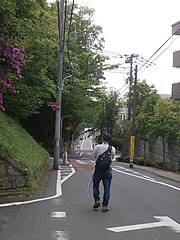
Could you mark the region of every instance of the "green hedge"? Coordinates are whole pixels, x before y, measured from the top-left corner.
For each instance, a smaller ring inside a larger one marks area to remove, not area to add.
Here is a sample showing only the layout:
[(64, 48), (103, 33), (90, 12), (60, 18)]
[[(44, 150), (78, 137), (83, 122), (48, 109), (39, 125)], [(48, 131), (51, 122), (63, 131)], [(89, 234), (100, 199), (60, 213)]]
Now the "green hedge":
[(32, 180), (36, 178), (40, 175), (42, 171), (48, 164), (49, 159), (49, 155), (47, 151), (40, 146), (17, 122), (10, 118), (2, 112), (0, 112), (0, 156), (2, 156), (9, 159), (9, 160), (17, 162), (21, 167), (27, 170), (32, 179)]

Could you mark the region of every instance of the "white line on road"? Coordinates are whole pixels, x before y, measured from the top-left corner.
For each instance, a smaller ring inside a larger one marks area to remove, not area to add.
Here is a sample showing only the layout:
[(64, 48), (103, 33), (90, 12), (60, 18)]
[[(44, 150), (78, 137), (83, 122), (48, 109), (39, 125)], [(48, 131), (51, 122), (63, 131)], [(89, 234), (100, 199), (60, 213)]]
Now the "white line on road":
[(81, 142), (80, 150), (82, 150), (85, 140), (83, 138), (82, 144)]
[(158, 181), (154, 180), (155, 179), (150, 179), (145, 177), (136, 175), (126, 172), (124, 172), (115, 168), (111, 168), (115, 171), (121, 173), (125, 175), (126, 175), (134, 177), (145, 180), (151, 182), (165, 186), (171, 188), (175, 190), (180, 191), (180, 188), (176, 187), (172, 185), (168, 184)]
[(51, 236), (50, 240), (69, 240), (69, 232), (67, 231), (53, 231), (52, 233), (51, 231)]
[(52, 218), (65, 218), (66, 216), (66, 212), (52, 212), (51, 215)]
[(10, 203), (0, 204), (0, 207), (4, 207), (15, 206), (23, 205), (33, 203), (49, 200), (57, 198), (61, 196), (62, 194), (62, 188), (61, 186), (63, 182), (64, 182), (74, 174), (75, 172), (74, 168), (71, 167), (72, 172), (63, 179), (61, 181), (61, 172), (59, 169), (57, 172), (56, 189), (56, 194), (52, 196), (44, 198), (37, 199), (26, 201), (20, 202), (16, 202)]
[(175, 221), (170, 218), (166, 216), (154, 216), (154, 218), (160, 220), (159, 222), (151, 223), (142, 224), (132, 225), (118, 227), (106, 228), (107, 230), (115, 232), (119, 232), (130, 231), (144, 229), (154, 228), (161, 227), (167, 227), (171, 230), (177, 233), (180, 233), (180, 224), (176, 223)]
[(136, 175), (141, 176), (145, 178), (151, 179), (152, 180), (156, 180), (146, 175), (140, 173), (133, 170), (132, 170), (122, 167), (117, 166), (117, 168), (123, 169), (123, 171), (129, 172), (133, 174), (131, 175), (135, 174), (136, 177)]

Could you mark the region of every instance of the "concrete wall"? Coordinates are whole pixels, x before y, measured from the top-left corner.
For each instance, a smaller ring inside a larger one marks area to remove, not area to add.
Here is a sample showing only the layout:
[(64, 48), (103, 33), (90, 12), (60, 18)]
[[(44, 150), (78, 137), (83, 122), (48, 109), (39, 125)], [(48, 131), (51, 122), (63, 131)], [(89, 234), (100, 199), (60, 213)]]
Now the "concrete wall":
[[(166, 150), (166, 155), (165, 153), (166, 159), (166, 165), (167, 169), (175, 171), (180, 171), (180, 141), (176, 140), (175, 140), (168, 144), (167, 143)], [(159, 138), (157, 139), (151, 143), (149, 142), (147, 142), (146, 154), (146, 159), (150, 161), (155, 161), (155, 160), (159, 161), (163, 163), (163, 146), (161, 138)], [(139, 156), (144, 156), (143, 142), (138, 140), (136, 142), (135, 153), (136, 157)]]
[(176, 100), (180, 100), (180, 82), (172, 84), (172, 91), (171, 98)]

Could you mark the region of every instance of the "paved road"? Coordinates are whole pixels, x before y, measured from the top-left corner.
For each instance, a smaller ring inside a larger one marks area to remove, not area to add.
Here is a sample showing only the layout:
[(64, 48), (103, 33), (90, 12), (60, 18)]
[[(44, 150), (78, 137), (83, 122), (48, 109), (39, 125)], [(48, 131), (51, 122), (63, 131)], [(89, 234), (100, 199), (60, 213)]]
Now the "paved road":
[[(91, 160), (90, 142), (88, 138), (82, 145), (82, 156), (77, 155), (71, 156), (71, 163), (76, 171), (74, 175), (62, 184), (62, 189), (63, 195), (57, 198), (47, 201), (20, 206), (16, 206), (8, 208), (0, 208), (0, 240), (56, 240), (121, 240), (180, 240), (180, 183), (172, 181), (142, 170), (129, 169), (116, 162), (113, 163), (113, 178), (110, 205), (110, 212), (103, 214), (100, 210), (96, 211), (92, 210), (93, 201), (92, 194), (88, 189), (88, 185), (93, 169), (93, 164)], [(63, 169), (65, 175), (68, 169)], [(115, 229), (113, 227), (121, 227)], [(166, 217), (165, 220), (162, 216)]]
[(146, 229), (147, 225), (140, 225), (141, 229), (133, 231), (115, 232), (107, 230), (107, 228), (118, 227), (141, 224), (145, 224), (149, 223), (149, 227), (158, 222), (158, 219), (153, 216), (165, 216), (170, 218), (176, 222), (180, 223), (180, 213), (179, 209), (180, 197), (180, 184), (175, 183), (174, 185), (168, 180), (165, 181), (159, 177), (155, 180), (154, 175), (141, 172), (130, 170), (121, 166), (117, 163), (114, 163), (113, 172), (112, 191), (110, 205), (110, 212), (105, 214), (100, 211), (93, 211), (92, 208), (93, 200), (90, 194), (87, 194), (87, 187), (89, 178), (90, 178), (92, 169), (88, 160), (88, 151), (82, 157), (80, 161), (75, 159), (71, 161), (76, 170), (76, 174), (64, 185), (64, 200), (67, 211), (67, 220), (69, 232), (72, 239), (85, 240), (107, 240), (111, 239), (116, 240), (122, 239), (131, 240), (148, 240), (153, 239), (159, 240), (163, 239), (172, 240), (178, 240), (180, 237), (180, 225), (179, 226), (179, 233), (176, 233), (175, 230), (171, 230), (166, 226), (156, 227), (157, 223), (152, 228)]

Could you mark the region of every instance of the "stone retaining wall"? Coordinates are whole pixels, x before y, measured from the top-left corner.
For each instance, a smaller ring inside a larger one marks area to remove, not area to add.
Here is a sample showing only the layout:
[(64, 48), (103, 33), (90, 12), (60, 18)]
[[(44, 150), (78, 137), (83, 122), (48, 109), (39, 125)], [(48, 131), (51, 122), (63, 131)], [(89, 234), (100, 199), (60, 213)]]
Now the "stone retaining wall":
[(6, 159), (0, 158), (0, 193), (4, 190), (21, 188), (30, 186), (29, 185), (29, 177), (27, 173), (28, 172), (26, 172), (10, 162), (5, 160)]
[[(179, 140), (175, 140), (168, 144), (167, 143), (165, 155), (166, 161), (166, 165), (167, 169), (175, 171), (180, 171), (180, 142)], [(146, 159), (150, 161), (157, 160), (163, 163), (163, 146), (161, 138), (159, 138), (152, 142), (147, 142), (146, 149)], [(137, 138), (136, 142), (135, 153), (136, 157), (139, 156), (144, 156), (144, 152), (143, 141), (139, 141)]]

